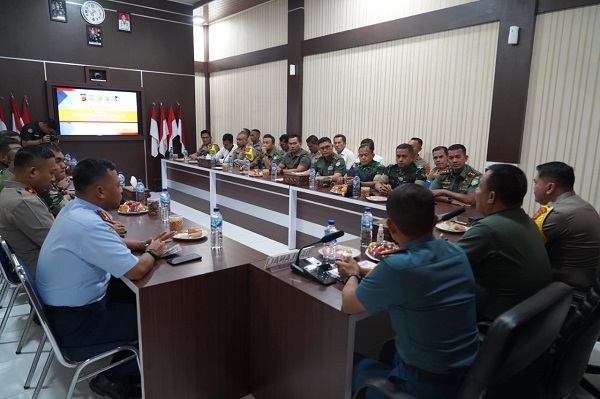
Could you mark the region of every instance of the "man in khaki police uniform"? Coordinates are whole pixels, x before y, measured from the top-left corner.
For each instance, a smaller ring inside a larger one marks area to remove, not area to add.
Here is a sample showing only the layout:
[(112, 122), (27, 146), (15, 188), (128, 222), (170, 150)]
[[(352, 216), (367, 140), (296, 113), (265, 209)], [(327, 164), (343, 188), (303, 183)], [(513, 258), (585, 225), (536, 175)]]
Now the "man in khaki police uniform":
[(475, 203), (475, 191), (483, 174), (466, 164), (468, 157), (466, 153), (466, 148), (461, 144), (454, 144), (448, 148), (448, 158), (451, 168), (440, 170), (438, 176), (432, 183), (430, 187), (437, 201), (444, 201), (452, 203), (471, 205)]

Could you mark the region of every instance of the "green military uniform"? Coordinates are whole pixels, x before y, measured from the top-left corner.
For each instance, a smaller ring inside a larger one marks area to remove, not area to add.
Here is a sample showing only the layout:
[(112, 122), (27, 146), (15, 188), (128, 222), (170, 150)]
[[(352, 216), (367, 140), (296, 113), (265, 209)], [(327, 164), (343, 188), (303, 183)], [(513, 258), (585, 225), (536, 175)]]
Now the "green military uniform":
[(474, 193), (483, 174), (466, 164), (465, 166), (460, 174), (455, 174), (452, 168), (442, 169), (438, 171), (439, 174), (431, 184), (430, 189), (434, 190), (439, 189), (445, 189), (457, 193), (465, 194)]
[(0, 194), (0, 234), (13, 248), (18, 256), (25, 262), (34, 278), (40, 249), (52, 225), (54, 219), (43, 200), (37, 195), (36, 191), (20, 182), (10, 180), (5, 182), (5, 187)]
[(210, 144), (201, 146), (196, 153), (197, 156), (204, 156), (208, 155), (211, 149), (212, 148), (215, 154), (220, 150), (219, 146), (216, 144), (211, 144), (213, 143)]
[(346, 171), (346, 166), (343, 158), (336, 154), (332, 154), (329, 158), (321, 157), (315, 161), (314, 165), (316, 172), (321, 176), (331, 176), (339, 172), (343, 176)]
[(416, 183), (421, 185), (425, 185), (426, 177), (426, 170), (422, 167), (413, 162), (406, 170), (401, 169), (397, 164), (389, 164), (383, 175), (378, 175), (378, 178), (393, 188), (395, 188), (405, 182), (412, 183)]
[(282, 158), (280, 163), (284, 165), (288, 169), (295, 169), (300, 166), (304, 166), (308, 170), (311, 166), (311, 160), (309, 155), (307, 151), (301, 148), (294, 156), (291, 151), (284, 154)]
[(364, 166), (358, 162), (353, 165), (347, 172), (347, 176), (354, 177), (357, 172), (360, 178), (361, 182), (373, 182), (375, 175), (383, 175), (385, 171), (385, 167), (378, 162), (372, 160), (368, 165)]
[(10, 167), (1, 171), (0, 172), (0, 191), (2, 191), (5, 185), (5, 182), (11, 180), (14, 174), (14, 167)]
[(53, 186), (45, 193), (39, 195), (44, 201), (49, 209), (53, 216), (57, 216), (61, 209), (67, 205), (69, 201), (63, 196), (60, 187)]
[(258, 163), (264, 165), (263, 161), (265, 157), (271, 162), (280, 163), (282, 158), (284, 154), (283, 151), (276, 147), (273, 147), (270, 152), (263, 154), (261, 150), (261, 153), (260, 151), (256, 159)]

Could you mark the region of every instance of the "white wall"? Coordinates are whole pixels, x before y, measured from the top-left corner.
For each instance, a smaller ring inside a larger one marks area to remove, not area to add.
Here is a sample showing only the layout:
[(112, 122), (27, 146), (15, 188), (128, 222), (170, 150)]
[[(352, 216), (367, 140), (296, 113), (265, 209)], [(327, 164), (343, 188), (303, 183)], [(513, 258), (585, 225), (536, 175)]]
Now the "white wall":
[[(536, 22), (536, 31), (521, 161), (521, 166), (532, 182), (536, 165), (550, 161), (562, 161), (574, 167), (576, 176), (575, 191), (600, 210), (600, 192), (598, 183), (600, 176), (600, 5), (539, 15)], [(539, 207), (528, 194), (526, 206), (531, 214)]]
[(468, 150), (471, 164), (481, 171), (485, 162), (489, 126), (498, 24), (492, 23), (457, 30), (306, 57), (304, 64), (303, 135), (332, 136), (338, 133), (346, 134), (350, 149), (356, 152), (362, 138), (369, 137), (375, 141), (376, 151), (389, 163), (395, 162), (395, 147), (416, 135), (424, 140), (423, 156), (429, 160), (431, 149), (438, 145), (464, 144)]

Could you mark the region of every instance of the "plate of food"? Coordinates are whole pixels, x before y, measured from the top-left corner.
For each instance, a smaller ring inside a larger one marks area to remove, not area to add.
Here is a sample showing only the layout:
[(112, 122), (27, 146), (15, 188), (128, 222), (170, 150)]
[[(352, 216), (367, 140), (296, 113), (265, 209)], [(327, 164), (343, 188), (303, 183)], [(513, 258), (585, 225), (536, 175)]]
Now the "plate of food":
[(211, 169), (221, 170), (224, 168), (221, 166), (216, 166)]
[(386, 253), (395, 251), (400, 248), (396, 243), (388, 241), (384, 241), (380, 243), (371, 242), (364, 253), (372, 260), (379, 261), (379, 256), (385, 257)]
[(342, 195), (345, 195), (347, 190), (347, 186), (345, 185), (334, 185), (330, 190), (331, 193)]
[(251, 177), (262, 177), (262, 171), (258, 169), (253, 169), (249, 171), (248, 176)]
[(177, 240), (187, 241), (198, 240), (203, 238), (206, 237), (206, 231), (199, 227), (193, 227), (174, 235), (173, 238)]
[(387, 201), (387, 197), (385, 196), (368, 196), (367, 195), (366, 200), (373, 202), (385, 202)]
[(469, 230), (471, 228), (470, 227), (457, 223), (453, 221), (443, 221), (445, 222), (440, 222), (436, 224), (436, 227), (441, 230), (446, 232), (455, 233), (463, 233)]
[[(342, 245), (337, 244), (339, 245), (336, 245), (336, 259), (341, 259), (343, 255), (344, 252), (348, 249), (352, 251), (352, 257), (354, 258), (360, 256), (360, 250)], [(322, 247), (318, 249), (319, 254), (323, 255), (323, 251), (328, 247)]]
[(119, 214), (128, 215), (137, 215), (144, 214), (148, 212), (148, 207), (139, 203), (140, 202), (132, 201), (130, 200), (119, 206), (118, 211)]
[(188, 163), (193, 164), (198, 164), (198, 161), (195, 159), (189, 159)]

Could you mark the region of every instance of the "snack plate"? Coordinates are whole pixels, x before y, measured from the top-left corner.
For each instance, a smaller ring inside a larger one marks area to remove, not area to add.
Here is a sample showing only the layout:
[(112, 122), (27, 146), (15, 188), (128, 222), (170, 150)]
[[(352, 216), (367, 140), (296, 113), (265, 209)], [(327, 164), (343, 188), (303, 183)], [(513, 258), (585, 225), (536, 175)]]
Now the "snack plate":
[[(360, 250), (354, 248), (348, 247), (341, 245), (337, 245), (336, 248), (336, 259), (341, 259), (343, 254), (344, 250), (349, 249), (353, 250), (352, 251), (352, 257), (354, 258), (360, 256), (361, 253)], [(318, 250), (319, 254), (323, 255), (323, 251), (325, 248), (323, 247)]]
[(121, 211), (119, 209), (118, 213), (124, 215), (139, 215), (148, 213), (148, 210), (142, 211), (131, 212), (127, 212)]
[(470, 227), (455, 223), (456, 222), (450, 221), (446, 221), (436, 224), (437, 228), (443, 231), (453, 233), (463, 233), (469, 230), (471, 228)]
[(189, 237), (189, 233), (180, 233), (173, 235), (173, 239), (184, 241), (190, 241), (199, 240), (206, 237), (207, 233), (204, 229), (201, 236), (195, 237)]
[[(369, 250), (367, 250), (369, 249), (365, 250), (365, 253), (368, 258), (377, 262), (380, 262), (380, 260), (371, 254)], [(386, 251), (392, 251), (397, 249), (399, 248), (396, 244), (396, 248), (391, 248)]]
[(344, 195), (345, 194), (341, 191), (342, 187), (345, 187), (342, 185), (334, 185), (330, 190), (331, 193), (340, 195)]
[(385, 202), (387, 201), (387, 197), (383, 196), (370, 196), (366, 197), (366, 200), (373, 202)]

